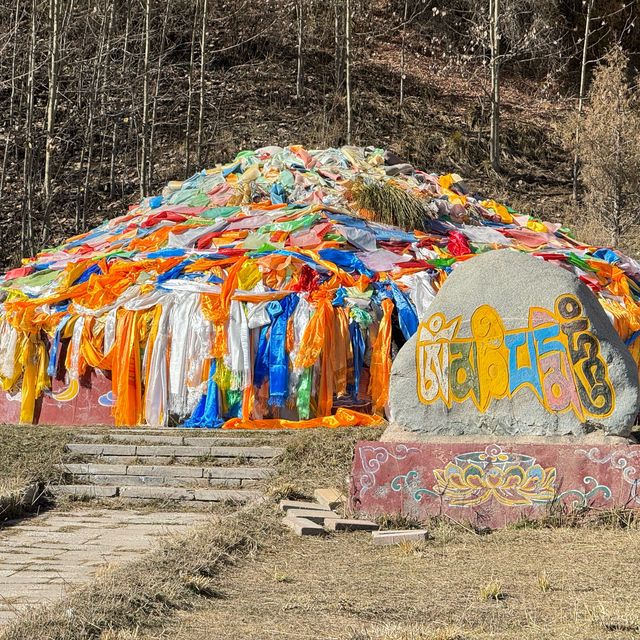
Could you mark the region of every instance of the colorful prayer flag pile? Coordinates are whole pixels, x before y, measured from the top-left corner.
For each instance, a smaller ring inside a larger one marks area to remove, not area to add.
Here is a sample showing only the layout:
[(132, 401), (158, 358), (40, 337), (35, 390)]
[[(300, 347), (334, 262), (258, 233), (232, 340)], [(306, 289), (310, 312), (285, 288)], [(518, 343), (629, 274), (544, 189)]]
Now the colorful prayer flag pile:
[[(521, 215), (499, 203), (470, 195), (458, 175), (433, 175), (393, 161), (382, 149), (349, 147), (312, 151), (293, 145), (240, 152), (233, 162), (200, 172), (184, 182), (170, 182), (161, 195), (147, 198), (128, 212), (33, 258), (0, 278), (0, 383), (7, 394), (21, 393), (21, 422), (33, 422), (37, 397), (51, 393), (51, 379), (62, 374), (68, 387), (55, 399), (70, 402), (90, 368), (106, 371), (112, 380), (112, 412), (116, 425), (129, 425), (215, 427), (329, 426), (375, 424), (384, 413), (393, 352), (415, 332), (443, 281), (457, 264), (481, 252), (500, 249), (525, 251), (576, 273), (596, 294), (636, 360), (640, 362), (640, 308), (640, 264), (617, 251), (577, 243), (562, 226)], [(357, 189), (377, 182), (403, 191), (426, 211), (421, 230), (409, 231), (375, 222), (376, 212), (358, 206)]]

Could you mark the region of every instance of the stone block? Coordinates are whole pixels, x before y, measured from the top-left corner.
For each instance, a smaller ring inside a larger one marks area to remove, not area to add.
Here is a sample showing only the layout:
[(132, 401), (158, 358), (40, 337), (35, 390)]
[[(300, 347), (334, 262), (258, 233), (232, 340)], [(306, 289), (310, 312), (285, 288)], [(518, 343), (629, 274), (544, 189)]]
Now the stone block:
[(292, 517), (288, 513), (282, 520), (283, 524), (292, 530), (297, 536), (323, 535), (325, 532), (324, 528), (320, 525), (305, 518)]
[(343, 505), (346, 500), (345, 496), (339, 491), (333, 488), (323, 488), (314, 490), (314, 497), (318, 503), (329, 509), (335, 509)]
[(280, 455), (284, 452), (284, 449), (276, 447), (270, 447), (266, 446), (262, 447), (235, 447), (231, 446), (227, 447), (218, 447), (212, 446), (210, 452), (213, 457), (226, 457), (265, 458), (273, 458)]
[(303, 501), (287, 500), (281, 500), (279, 503), (280, 510), (284, 511), (288, 511), (292, 509), (318, 510), (323, 511), (327, 511), (326, 507), (314, 502)]
[(259, 480), (269, 478), (276, 474), (276, 469), (269, 467), (255, 467), (233, 466), (222, 466), (220, 467), (213, 467), (203, 468), (204, 476), (213, 479), (248, 479)]
[[(98, 456), (97, 461), (101, 463), (109, 463), (131, 465), (167, 466), (168, 465), (172, 466), (175, 461), (175, 457), (171, 456), (103, 456), (105, 457)], [(197, 458), (191, 457), (179, 457), (180, 463), (195, 462)]]
[(124, 498), (138, 498), (164, 500), (172, 500), (189, 501), (194, 500), (194, 491), (189, 489), (170, 487), (134, 487), (126, 486), (120, 488), (119, 495)]
[(402, 346), (393, 362), (389, 385), (389, 419), (411, 432), (406, 441), (434, 436), (474, 436), (495, 438), (585, 435), (597, 428), (603, 435), (627, 437), (640, 411), (640, 391), (637, 365), (596, 296), (575, 274), (550, 262), (516, 251), (492, 251), (459, 264), (443, 284), (414, 335)]
[(295, 509), (291, 509), (287, 511), (287, 516), (303, 518), (319, 524), (325, 524), (331, 520), (339, 519), (339, 515), (334, 512), (329, 510)]
[(89, 463), (71, 464), (62, 465), (63, 470), (68, 473), (79, 474), (87, 474), (91, 475), (95, 474), (106, 475), (123, 475), (127, 473), (127, 465), (111, 464), (97, 464)]
[(136, 455), (141, 456), (156, 456), (179, 457), (189, 456), (194, 458), (209, 455), (209, 447), (181, 446), (155, 445), (147, 446), (141, 445), (136, 447)]
[(209, 446), (236, 445), (243, 445), (251, 442), (251, 438), (231, 437), (209, 437), (204, 436), (200, 437), (184, 437), (183, 440), (185, 445), (194, 446)]
[(203, 477), (203, 468), (198, 467), (171, 465), (160, 465), (156, 466), (142, 465), (129, 465), (126, 469), (126, 474), (136, 476), (140, 475), (147, 476), (174, 477), (180, 477), (199, 478)]
[(99, 444), (75, 443), (71, 443), (66, 445), (66, 450), (69, 452), (84, 455), (98, 455), (102, 454), (104, 444)]
[(381, 546), (396, 545), (404, 542), (409, 543), (417, 543), (424, 542), (427, 538), (428, 532), (425, 530), (393, 530), (389, 531), (376, 531), (372, 532), (372, 540), (374, 545)]
[(348, 519), (337, 518), (335, 519), (329, 519), (325, 521), (326, 528), (330, 531), (376, 531), (379, 529), (379, 525), (374, 522), (366, 520)]
[(64, 495), (89, 498), (100, 497), (114, 497), (118, 495), (118, 486), (109, 486), (81, 485), (53, 485), (49, 488), (54, 495)]
[(127, 442), (142, 443), (152, 445), (169, 445), (178, 446), (184, 444), (183, 437), (179, 436), (156, 435), (140, 434), (131, 434), (114, 434), (109, 436), (112, 440), (120, 442)]
[(136, 455), (136, 447), (133, 445), (131, 445), (103, 444), (105, 445), (99, 445), (103, 448), (101, 454), (106, 456), (113, 455)]

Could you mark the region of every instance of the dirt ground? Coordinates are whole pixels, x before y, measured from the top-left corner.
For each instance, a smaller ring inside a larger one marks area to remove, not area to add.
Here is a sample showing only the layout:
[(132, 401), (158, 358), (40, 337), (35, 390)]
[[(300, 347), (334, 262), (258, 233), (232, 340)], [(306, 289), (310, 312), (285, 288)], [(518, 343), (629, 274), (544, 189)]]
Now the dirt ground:
[[(640, 575), (637, 569), (640, 535), (639, 530), (575, 529), (542, 529), (506, 530), (481, 537), (444, 524), (434, 531), (433, 539), (421, 546), (373, 547), (367, 533), (340, 533), (327, 538), (298, 538), (288, 534), (258, 556), (225, 570), (221, 577), (218, 597), (192, 612), (181, 614), (176, 622), (144, 639), (209, 640), (325, 639), (330, 640), (423, 640), (545, 639), (616, 640), (639, 637), (640, 617), (636, 612), (640, 593)], [(486, 598), (488, 591), (501, 599)]]

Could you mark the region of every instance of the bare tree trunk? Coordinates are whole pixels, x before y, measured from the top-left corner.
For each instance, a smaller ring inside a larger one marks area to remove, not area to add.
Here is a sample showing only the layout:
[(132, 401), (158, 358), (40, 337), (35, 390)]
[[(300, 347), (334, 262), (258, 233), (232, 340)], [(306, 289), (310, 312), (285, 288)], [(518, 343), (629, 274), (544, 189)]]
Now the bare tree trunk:
[(58, 84), (59, 52), (59, 34), (60, 0), (49, 0), (49, 15), (51, 28), (50, 43), (50, 56), (49, 83), (47, 107), (47, 124), (45, 154), (44, 186), (45, 209), (42, 230), (42, 245), (46, 242), (49, 231), (49, 223), (51, 204), (51, 184), (52, 160), (55, 146), (54, 139), (54, 132)]
[(201, 29), (201, 50), (200, 73), (200, 105), (198, 122), (197, 145), (197, 158), (198, 166), (202, 166), (202, 151), (203, 139), (204, 117), (205, 95), (205, 72), (206, 52), (205, 54), (206, 40), (207, 14), (208, 10), (208, 0), (203, 0), (203, 5)]
[(98, 99), (98, 93), (100, 85), (100, 74), (105, 43), (107, 24), (107, 17), (108, 11), (104, 11), (101, 26), (95, 65), (92, 79), (86, 131), (87, 138), (86, 163), (86, 167), (83, 191), (83, 202), (81, 214), (81, 228), (83, 231), (86, 227), (86, 216), (88, 205), (89, 184), (93, 165), (94, 133), (96, 114), (95, 112)]
[(491, 126), (490, 137), (490, 160), (492, 168), (496, 171), (500, 171), (500, 129), (499, 125), (500, 115), (500, 80), (499, 47), (500, 43), (499, 30), (500, 6), (500, 0), (490, 0), (491, 60), (491, 117), (490, 122)]
[(144, 41), (145, 45), (144, 54), (143, 79), (143, 102), (142, 125), (140, 168), (140, 193), (141, 197), (145, 197), (148, 192), (148, 120), (149, 66), (150, 44), (150, 24), (151, 0), (145, 0), (145, 22)]
[(335, 86), (337, 91), (341, 86), (343, 81), (344, 67), (344, 52), (342, 28), (342, 20), (343, 16), (342, 5), (342, 0), (334, 0), (333, 6), (334, 8), (334, 38), (335, 74)]
[(150, 130), (149, 145), (148, 180), (149, 188), (152, 182), (154, 170), (154, 162), (153, 157), (154, 151), (156, 124), (157, 108), (162, 64), (164, 60), (165, 40), (166, 31), (171, 3), (167, 0), (166, 1), (160, 40), (160, 49), (158, 57), (158, 62), (156, 72)]
[(193, 74), (195, 51), (195, 41), (199, 4), (199, 0), (195, 2), (191, 38), (190, 58), (188, 80), (188, 99), (186, 123), (185, 142), (185, 171), (186, 177), (190, 177), (191, 165), (191, 119), (193, 104)]
[(21, 256), (25, 256), (27, 251), (33, 253), (32, 211), (33, 203), (33, 158), (35, 142), (33, 132), (34, 108), (34, 89), (35, 61), (37, 42), (36, 20), (37, 6), (36, 0), (32, 0), (31, 9), (31, 28), (27, 86), (28, 93), (27, 97), (26, 132), (26, 145), (23, 166), (23, 176), (24, 194), (22, 206), (21, 225)]
[(101, 145), (98, 174), (102, 177), (102, 169), (104, 158), (106, 141), (108, 134), (107, 103), (107, 99), (110, 93), (107, 88), (107, 79), (110, 71), (111, 51), (111, 38), (113, 30), (115, 18), (115, 10), (116, 0), (110, 0), (110, 16), (105, 41), (105, 52), (103, 58), (104, 63), (102, 66), (102, 81), (100, 87), (100, 95), (101, 141)]
[(110, 199), (113, 199), (115, 195), (115, 162), (117, 138), (117, 123), (114, 119), (112, 131), (111, 152), (110, 164), (109, 181), (109, 195)]
[(0, 199), (2, 198), (6, 176), (9, 151), (12, 136), (14, 113), (14, 107), (16, 91), (16, 66), (18, 39), (18, 31), (20, 7), (20, 0), (16, 0), (14, 20), (13, 26), (14, 34), (13, 48), (11, 66), (11, 84), (9, 106), (9, 111), (7, 119), (7, 129), (5, 147), (3, 157), (2, 166), (0, 170)]
[(304, 18), (304, 0), (297, 0), (296, 5), (297, 29), (297, 64), (296, 87), (296, 98), (299, 99), (302, 97), (303, 89), (303, 52)]
[(405, 62), (405, 50), (406, 32), (406, 28), (408, 13), (408, 0), (404, 0), (403, 24), (402, 28), (401, 45), (400, 78), (399, 107), (401, 110), (403, 105), (404, 99)]
[(352, 110), (351, 97), (351, 44), (350, 40), (351, 36), (351, 0), (346, 0), (345, 11), (345, 59), (346, 63), (345, 68), (346, 90), (346, 106), (347, 112), (346, 141), (349, 146), (351, 142)]
[(623, 135), (622, 126), (623, 121), (621, 100), (619, 94), (613, 97), (616, 102), (615, 125), (615, 151), (614, 166), (616, 169), (616, 176), (614, 180), (614, 198), (612, 210), (612, 244), (614, 248), (619, 244), (622, 226), (623, 204), (623, 189), (621, 173), (624, 169), (624, 164), (622, 154), (622, 150), (623, 144), (622, 139)]
[(593, 6), (593, 0), (588, 1), (582, 52), (578, 110), (574, 142), (575, 146), (572, 171), (573, 185), (573, 198), (576, 202), (578, 198), (578, 182), (580, 158), (578, 149), (580, 129), (580, 124), (584, 108), (586, 81), (586, 74), (588, 50), (590, 33), (591, 14)]
[[(115, 179), (116, 151), (118, 139), (118, 118), (116, 117), (113, 122), (111, 141), (110, 173), (109, 178), (109, 195), (112, 200), (115, 196)], [(125, 23), (124, 39), (122, 49), (122, 61), (119, 75), (124, 76), (128, 59), (128, 47), (130, 24), (131, 4), (127, 2), (127, 13)], [(118, 101), (120, 109), (124, 113), (124, 99), (119, 96)]]

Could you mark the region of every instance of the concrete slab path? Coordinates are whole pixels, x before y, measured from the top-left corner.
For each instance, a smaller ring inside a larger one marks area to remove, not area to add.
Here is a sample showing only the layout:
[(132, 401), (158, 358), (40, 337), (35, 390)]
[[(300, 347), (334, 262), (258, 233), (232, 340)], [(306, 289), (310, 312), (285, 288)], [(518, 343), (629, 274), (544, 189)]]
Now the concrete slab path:
[(56, 600), (63, 596), (66, 587), (90, 580), (100, 566), (126, 562), (139, 556), (150, 547), (158, 536), (169, 534), (206, 520), (208, 514), (185, 512), (141, 512), (133, 510), (106, 510), (88, 509), (65, 512), (53, 511), (5, 529), (0, 529), (0, 628), (20, 611), (27, 607)]

